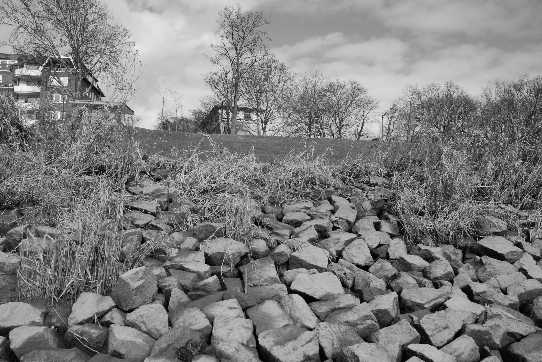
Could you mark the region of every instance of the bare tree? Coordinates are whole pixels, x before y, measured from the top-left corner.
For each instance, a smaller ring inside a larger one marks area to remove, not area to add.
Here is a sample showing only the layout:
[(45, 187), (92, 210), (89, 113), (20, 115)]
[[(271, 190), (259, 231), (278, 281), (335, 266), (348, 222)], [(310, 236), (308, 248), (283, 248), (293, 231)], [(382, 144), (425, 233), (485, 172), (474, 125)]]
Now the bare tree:
[(241, 89), (244, 78), (257, 63), (259, 58), (265, 53), (267, 34), (262, 28), (267, 22), (261, 12), (244, 12), (238, 7), (226, 7), (220, 14), (218, 36), (219, 40), (213, 47), (215, 54), (210, 60), (218, 67), (218, 71), (211, 74), (207, 80), (213, 89), (212, 83), (225, 82), (229, 83), (227, 100), (231, 100), (232, 113), (231, 118), (232, 125), (231, 129), (233, 134), (237, 132), (237, 127), (236, 123), (238, 110), (238, 103), (241, 97)]
[(100, 76), (106, 73), (111, 73), (126, 67), (125, 61), (128, 56), (137, 57), (129, 32), (126, 28), (115, 23), (104, 4), (98, 0), (86, 0), (82, 1), (66, 0), (3, 0), (0, 6), (0, 16), (1, 22), (12, 27), (10, 39), (10, 45), (20, 54), (29, 55), (39, 58), (45, 58), (52, 57), (58, 60), (62, 60), (62, 55), (71, 58), (79, 75), (79, 81), (76, 87), (76, 93), (80, 93), (81, 78), (89, 73)]
[(258, 63), (245, 77), (243, 84), (243, 95), (249, 107), (255, 109), (258, 134), (265, 135), (270, 131), (270, 127), (275, 121), (279, 119), (281, 110), (284, 104), (284, 94), (292, 82), (292, 78), (286, 65), (278, 60), (275, 56), (269, 54), (261, 59)]
[(329, 136), (332, 138), (344, 138), (350, 135), (354, 136), (358, 141), (364, 134), (365, 126), (369, 115), (376, 107), (376, 101), (368, 95), (367, 91), (359, 82), (353, 81), (346, 82), (346, 81), (337, 80), (329, 83), (326, 87), (325, 96), (327, 115), (329, 120), (327, 126), (329, 130)]

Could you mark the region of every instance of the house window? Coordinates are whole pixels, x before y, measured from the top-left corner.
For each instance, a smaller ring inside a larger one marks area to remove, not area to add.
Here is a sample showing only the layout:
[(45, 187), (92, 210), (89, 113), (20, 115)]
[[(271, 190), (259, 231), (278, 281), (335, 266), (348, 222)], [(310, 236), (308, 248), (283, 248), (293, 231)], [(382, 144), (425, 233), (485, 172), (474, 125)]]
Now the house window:
[(53, 97), (53, 103), (62, 103), (63, 101), (63, 96), (61, 94), (55, 93), (54, 92), (52, 99)]
[(50, 82), (51, 85), (54, 86), (61, 86), (68, 87), (69, 77), (65, 76), (60, 77), (56, 77), (52, 76)]

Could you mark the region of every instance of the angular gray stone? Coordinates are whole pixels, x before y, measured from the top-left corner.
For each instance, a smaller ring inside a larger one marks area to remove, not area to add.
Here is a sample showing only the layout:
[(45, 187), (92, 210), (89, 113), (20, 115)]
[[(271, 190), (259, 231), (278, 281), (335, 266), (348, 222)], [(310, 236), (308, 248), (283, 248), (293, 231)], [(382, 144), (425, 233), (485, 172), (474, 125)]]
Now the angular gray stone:
[(150, 303), (154, 295), (157, 291), (157, 282), (154, 276), (145, 266), (133, 269), (126, 272), (119, 277), (111, 292), (111, 296), (119, 308), (125, 311), (130, 311), (144, 304)]
[(356, 329), (347, 325), (335, 323), (322, 322), (318, 324), (316, 331), (318, 336), (319, 343), (327, 358), (330, 359), (336, 359), (342, 350), (346, 347), (363, 342), (363, 339), (358, 335)]
[(440, 311), (425, 316), (420, 320), (420, 325), (432, 344), (437, 347), (441, 347), (453, 340), (457, 333), (462, 329), (465, 324), (473, 323), (476, 320), (475, 315), (469, 312), (448, 309)]
[(289, 262), (289, 268), (292, 269), (297, 268), (316, 269), (322, 271), (327, 269), (328, 261), (329, 257), (329, 253), (325, 250), (316, 246), (308, 245), (295, 252), (290, 255)]
[(340, 255), (348, 243), (357, 238), (357, 235), (355, 234), (343, 231), (330, 231), (328, 237), (319, 241), (318, 244), (320, 247), (325, 249), (329, 252), (331, 256), (336, 257)]
[(481, 305), (470, 301), (469, 299), (459, 296), (453, 296), (444, 303), (447, 308), (453, 310), (469, 312), (473, 314), (477, 317), (480, 317), (485, 312), (485, 308)]
[(296, 227), (300, 226), (302, 223), (311, 219), (306, 213), (299, 211), (292, 211), (284, 214), (282, 221), (283, 223)]
[(539, 266), (531, 255), (525, 252), (522, 257), (514, 264), (517, 268), (525, 273), (529, 277), (537, 280), (542, 282), (542, 268)]
[(399, 299), (397, 293), (394, 292), (390, 293), (377, 296), (369, 302), (370, 309), (377, 319), (380, 327), (385, 327), (390, 325), (394, 323), (398, 320), (399, 316)]
[(213, 326), (212, 337), (211, 341), (212, 345), (217, 346), (221, 345), (225, 343), (230, 344), (240, 344), (252, 348), (256, 348), (256, 341), (254, 335), (254, 328), (253, 323), (250, 319), (238, 318), (219, 318), (215, 318), (215, 322)]
[(398, 276), (394, 279), (389, 282), (390, 287), (397, 293), (401, 293), (403, 289), (413, 288), (417, 288), (418, 286), (416, 279), (413, 278), (409, 273), (403, 272), (399, 272)]
[(357, 266), (363, 267), (372, 265), (374, 262), (367, 244), (364, 239), (355, 239), (349, 244), (345, 248), (342, 253), (343, 259)]
[(380, 345), (387, 350), (389, 355), (393, 358), (393, 361), (400, 361), (402, 358), (402, 352), (406, 345), (420, 342), (420, 336), (416, 329), (415, 329), (405, 320), (403, 319), (392, 325), (383, 328), (377, 331), (370, 336), (370, 340)]
[(184, 360), (191, 360), (192, 357), (201, 353), (207, 346), (208, 335), (203, 335), (191, 329), (182, 327), (172, 328), (155, 342), (150, 353), (150, 357), (145, 361), (175, 361), (179, 359)]
[(359, 270), (355, 275), (354, 286), (353, 284), (352, 290), (360, 295), (361, 299), (364, 301), (371, 301), (375, 296), (389, 293), (387, 292), (385, 281), (377, 277), (370, 273), (363, 270)]
[(379, 221), (378, 217), (374, 216), (365, 216), (367, 217), (363, 217), (355, 222), (355, 223), (352, 227), (352, 232), (359, 234), (365, 231), (376, 231), (375, 227), (375, 223), (379, 222)]
[(0, 333), (3, 334), (14, 328), (22, 326), (38, 326), (43, 324), (44, 311), (26, 303), (20, 302), (7, 302), (9, 303), (0, 304)]
[(108, 326), (112, 324), (115, 324), (123, 326), (125, 325), (125, 313), (123, 312), (117, 308), (113, 308), (108, 312), (101, 318), (100, 323), (103, 325)]
[(224, 265), (237, 265), (242, 257), (248, 254), (249, 250), (247, 246), (243, 243), (229, 238), (219, 238), (215, 239), (211, 239), (204, 242), (200, 245), (200, 251), (204, 252), (208, 264), (217, 266)]
[(399, 266), (401, 271), (407, 271), (405, 272), (414, 271), (422, 271), (429, 266), (429, 263), (419, 256), (410, 254), (406, 254), (408, 255), (403, 255), (399, 257)]
[(469, 284), (469, 288), (471, 292), (473, 300), (478, 303), (483, 304), (498, 304), (502, 305), (516, 309), (519, 307), (519, 299), (514, 295), (506, 295), (496, 288), (492, 287), (485, 283), (479, 283), (473, 282)]
[(508, 354), (514, 361), (531, 362), (537, 362), (542, 361), (542, 332), (538, 332), (530, 335), (526, 337), (521, 340), (510, 345), (508, 349)]
[(521, 249), (517, 247), (510, 241), (500, 236), (488, 236), (478, 241), (478, 245), (487, 255), (495, 257), (513, 263), (520, 259), (523, 253)]
[(295, 324), (300, 326), (311, 330), (315, 328), (318, 323), (318, 319), (304, 299), (300, 295), (296, 294), (290, 294), (281, 298), (279, 302), (282, 308), (289, 316), (293, 320)]
[(369, 269), (368, 271), (377, 277), (386, 281), (387, 282), (391, 280), (396, 277), (399, 273), (396, 268), (392, 266), (390, 262), (384, 259), (378, 259)]
[(114, 307), (115, 307), (115, 301), (109, 296), (103, 296), (96, 293), (82, 292), (73, 305), (71, 313), (68, 319), (68, 324), (70, 326), (88, 321), (102, 316)]
[(246, 264), (239, 268), (243, 274), (244, 285), (249, 287), (258, 286), (263, 286), (275, 284), (280, 282), (273, 259), (269, 257), (265, 257), (267, 258), (263, 258), (251, 261), (250, 263)]
[(205, 257), (203, 251), (180, 250), (178, 254), (170, 258), (164, 264), (165, 269), (178, 269), (182, 271), (194, 273), (198, 275), (202, 278), (207, 278), (210, 274), (210, 269), (209, 265), (205, 264)]
[(520, 304), (530, 303), (539, 296), (542, 296), (542, 284), (540, 281), (533, 279), (527, 279), (517, 284), (513, 284), (507, 288), (507, 294), (511, 296), (516, 296), (518, 299)]
[(292, 250), (289, 248), (287, 244), (281, 244), (271, 251), (271, 258), (273, 259), (276, 264), (281, 265), (286, 263), (289, 259), (291, 254), (292, 254)]
[(339, 361), (358, 362), (368, 362), (372, 361), (393, 362), (392, 358), (389, 354), (386, 349), (377, 344), (363, 342), (358, 344), (346, 347), (342, 352)]
[(401, 303), (406, 310), (413, 311), (424, 309), (433, 309), (443, 304), (449, 297), (452, 289), (448, 287), (442, 287), (438, 289), (423, 287), (421, 288), (413, 288), (403, 289), (400, 296), (401, 298)]
[(288, 325), (281, 328), (269, 330), (262, 333), (258, 336), (258, 341), (262, 351), (263, 360), (268, 360), (284, 362), (294, 362), (319, 361), (319, 345), (317, 336), (315, 331), (309, 331), (300, 327), (292, 325)]
[(345, 324), (355, 328), (357, 332), (362, 338), (366, 338), (379, 329), (379, 326), (376, 318), (367, 303), (362, 303), (362, 304), (346, 309), (340, 309), (333, 312), (326, 317), (325, 321), (331, 323), (336, 323)]
[(388, 249), (388, 254), (390, 259), (399, 259), (399, 258), (408, 254), (407, 251), (406, 245), (403, 239), (399, 238), (394, 238), (390, 240), (390, 241)]
[(27, 353), (35, 350), (50, 349), (54, 349), (60, 347), (60, 342), (54, 330), (48, 327), (42, 326), (22, 326), (12, 329), (9, 333), (10, 348), (17, 357), (20, 358)]
[(286, 325), (293, 324), (292, 320), (277, 301), (272, 300), (268, 300), (260, 304), (246, 310), (247, 316), (251, 319), (254, 324), (256, 335), (258, 335), (267, 330), (278, 328), (282, 327)]
[(312, 310), (320, 320), (324, 320), (329, 314), (337, 310), (347, 308), (353, 307), (360, 304), (360, 300), (355, 296), (351, 294), (339, 294), (337, 295), (331, 296), (323, 300), (318, 301), (310, 303), (309, 305)]
[[(46, 361), (63, 362), (104, 362), (106, 361), (99, 361), (92, 359), (88, 360), (88, 355), (76, 348), (69, 349), (47, 349), (35, 350), (31, 352), (27, 353), (21, 357), (20, 362), (42, 362)], [(112, 359), (107, 361), (108, 362), (116, 362)]]
[(442, 346), (441, 351), (446, 353), (455, 357), (457, 362), (478, 362), (480, 359), (479, 347), (478, 346), (472, 337), (466, 335), (462, 335), (443, 347)]
[(216, 317), (240, 318), (244, 318), (245, 316), (240, 304), (236, 299), (228, 299), (226, 300), (218, 301), (210, 304), (202, 308), (202, 311), (211, 323), (213, 322)]
[(482, 266), (476, 270), (476, 274), (480, 282), (485, 282), (492, 278), (500, 275), (504, 275), (511, 274), (517, 272), (517, 268), (512, 264), (508, 262), (495, 259), (488, 256), (482, 256)]
[(173, 328), (179, 328), (190, 329), (198, 332), (202, 335), (207, 336), (211, 334), (212, 327), (209, 321), (203, 312), (198, 308), (186, 308), (179, 313), (174, 320), (171, 321)]
[(429, 264), (429, 266), (424, 269), (424, 274), (426, 277), (434, 282), (437, 281), (453, 281), (455, 275), (452, 267), (447, 260), (435, 260)]
[(119, 358), (128, 359), (142, 360), (149, 356), (154, 343), (154, 339), (139, 330), (130, 327), (114, 325), (114, 324), (110, 326), (108, 341), (108, 353)]
[(65, 335), (65, 341), (74, 346), (91, 354), (95, 353), (96, 351), (103, 352), (108, 335), (108, 328), (92, 323), (86, 323), (88, 324), (76, 325), (71, 326), (67, 331)]
[(168, 314), (164, 307), (161, 304), (153, 303), (141, 306), (126, 315), (126, 325), (137, 329), (148, 334), (156, 340), (168, 331)]
[(224, 294), (224, 298), (235, 298), (243, 309), (249, 308), (258, 304), (262, 303), (263, 301), (272, 299), (275, 300), (279, 300), (283, 296), (288, 294), (287, 287), (281, 283), (271, 285), (267, 286), (255, 287), (249, 287), (246, 291), (232, 292), (227, 292)]
[(451, 355), (439, 350), (433, 346), (426, 344), (411, 344), (406, 347), (407, 354), (415, 356), (420, 358), (424, 361), (431, 362), (456, 362), (455, 357)]
[(364, 230), (359, 233), (359, 236), (365, 241), (367, 245), (370, 249), (374, 249), (381, 245), (389, 245), (392, 239), (390, 237), (388, 233), (381, 231), (374, 231)]
[(325, 273), (311, 274), (298, 274), (290, 287), (293, 292), (296, 292), (314, 299), (319, 300), (338, 294), (344, 294), (344, 290), (338, 278), (333, 274), (329, 272), (323, 272)]

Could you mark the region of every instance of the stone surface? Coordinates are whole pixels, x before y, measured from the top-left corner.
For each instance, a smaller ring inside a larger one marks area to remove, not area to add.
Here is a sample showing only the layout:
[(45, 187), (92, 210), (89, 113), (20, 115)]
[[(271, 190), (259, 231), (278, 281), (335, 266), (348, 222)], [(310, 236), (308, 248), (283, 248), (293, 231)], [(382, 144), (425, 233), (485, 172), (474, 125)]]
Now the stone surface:
[(420, 320), (420, 325), (424, 332), (426, 334), (432, 345), (437, 347), (441, 347), (453, 340), (457, 333), (462, 329), (465, 324), (472, 323), (475, 321), (475, 316), (469, 312), (448, 309), (440, 311), (425, 316)]
[(342, 255), (343, 259), (357, 266), (363, 267), (373, 265), (374, 261), (371, 255), (368, 245), (364, 239), (355, 239), (349, 244), (344, 248)]
[(362, 342), (358, 344), (346, 347), (342, 352), (339, 360), (343, 361), (362, 362), (380, 361), (385, 362), (391, 362), (394, 360), (392, 358), (384, 348), (378, 344)]
[(244, 285), (249, 287), (258, 286), (263, 286), (275, 284), (280, 282), (279, 276), (278, 276), (273, 259), (269, 257), (254, 260), (247, 264), (240, 267), (243, 277)]
[(469, 299), (459, 296), (453, 296), (448, 300), (444, 303), (447, 308), (451, 310), (463, 311), (471, 313), (477, 317), (479, 317), (485, 312), (485, 308), (481, 305), (470, 301)]
[(360, 304), (360, 300), (355, 296), (351, 294), (338, 294), (319, 301), (313, 302), (309, 304), (310, 307), (315, 314), (320, 320), (324, 320), (329, 314), (339, 309), (349, 308)]
[(389, 355), (393, 358), (394, 361), (400, 361), (402, 358), (402, 352), (405, 346), (411, 344), (420, 342), (420, 334), (405, 320), (403, 319), (392, 325), (383, 328), (377, 331), (370, 336), (370, 341), (377, 343), (387, 350)]
[(108, 326), (112, 324), (123, 325), (125, 325), (125, 313), (123, 312), (117, 308), (113, 308), (108, 312), (101, 318), (100, 323), (103, 325)]
[(415, 356), (420, 358), (424, 361), (431, 362), (456, 362), (456, 358), (451, 355), (439, 350), (433, 346), (426, 344), (411, 344), (406, 347), (407, 354)]
[(337, 310), (331, 313), (326, 317), (325, 321), (331, 323), (339, 323), (348, 325), (356, 329), (357, 333), (363, 338), (366, 338), (379, 329), (377, 319), (371, 311), (367, 303), (363, 303), (350, 308)]
[(380, 327), (385, 327), (390, 325), (397, 321), (399, 316), (399, 299), (397, 293), (394, 292), (390, 293), (377, 296), (369, 302), (369, 306), (372, 312), (378, 320)]
[(186, 308), (181, 311), (171, 323), (174, 328), (181, 328), (190, 329), (198, 332), (202, 335), (210, 335), (212, 327), (209, 321), (203, 312), (198, 308)]
[(327, 269), (328, 261), (329, 257), (329, 253), (325, 250), (315, 246), (309, 245), (304, 247), (299, 250), (292, 253), (289, 258), (289, 265), (290, 269), (301, 268), (323, 270)]
[(399, 262), (399, 266), (401, 271), (422, 271), (426, 268), (429, 267), (429, 263), (419, 256), (415, 255), (407, 254), (408, 255), (403, 255), (398, 258)]
[(382, 259), (378, 259), (369, 269), (368, 271), (377, 277), (386, 281), (387, 282), (395, 278), (399, 273), (396, 268), (392, 266), (392, 265), (389, 261)]
[(130, 270), (121, 275), (117, 281), (111, 292), (111, 296), (119, 308), (125, 311), (130, 311), (144, 304), (151, 302), (154, 295), (157, 291), (157, 282), (154, 276), (147, 267), (141, 267)]
[(168, 314), (165, 308), (162, 305), (155, 303), (144, 305), (127, 314), (125, 324), (146, 333), (155, 339), (157, 339), (168, 331)]
[(212, 337), (211, 341), (212, 345), (216, 346), (227, 343), (228, 344), (240, 344), (250, 348), (256, 348), (256, 341), (254, 335), (254, 328), (253, 323), (250, 319), (238, 318), (217, 318), (213, 326)]
[(457, 362), (478, 362), (480, 358), (479, 348), (475, 341), (470, 337), (466, 335), (462, 335), (446, 345), (440, 349), (441, 351), (446, 353), (455, 357)]
[(450, 263), (446, 260), (436, 260), (431, 262), (429, 266), (424, 269), (424, 275), (429, 279), (433, 281), (452, 281), (455, 275), (452, 267)]
[(104, 351), (105, 343), (107, 341), (108, 333), (108, 328), (92, 323), (86, 323), (88, 324), (76, 325), (71, 326), (67, 331), (65, 335), (65, 341), (69, 344), (87, 352), (88, 353), (95, 353), (96, 351), (100, 352)]
[(328, 237), (319, 241), (318, 244), (320, 247), (325, 249), (329, 252), (331, 256), (336, 257), (342, 254), (342, 252), (348, 243), (357, 238), (358, 236), (355, 234), (343, 231), (330, 231)]
[(371, 301), (375, 296), (389, 293), (387, 292), (385, 281), (377, 277), (370, 273), (363, 270), (358, 270), (355, 275), (354, 284), (352, 290), (360, 295), (360, 298), (364, 301)]
[[(88, 359), (88, 356), (77, 348), (70, 349), (45, 349), (35, 350), (31, 352), (27, 353), (21, 357), (20, 362), (42, 362), (46, 361), (63, 362), (101, 362), (96, 359)], [(109, 359), (103, 362), (114, 362), (113, 358)]]
[(115, 303), (110, 296), (103, 296), (96, 293), (82, 292), (73, 305), (71, 313), (68, 318), (68, 325), (73, 325), (85, 322), (102, 316), (114, 307), (115, 307)]
[(363, 342), (363, 340), (357, 333), (356, 329), (347, 325), (335, 323), (321, 322), (318, 325), (316, 330), (320, 346), (325, 355), (328, 359), (336, 359), (341, 351), (346, 347)]
[(542, 361), (542, 332), (538, 332), (530, 335), (517, 342), (511, 344), (508, 349), (508, 354), (511, 360), (517, 361), (528, 362), (537, 362)]
[(210, 304), (202, 308), (202, 311), (211, 323), (213, 322), (216, 317), (242, 318), (245, 316), (240, 304), (236, 299), (226, 299), (228, 300), (218, 301)]
[(21, 326), (11, 330), (9, 333), (10, 348), (17, 357), (19, 358), (27, 353), (36, 350), (59, 348), (60, 342), (54, 330), (44, 326)]
[(359, 233), (360, 237), (365, 241), (367, 245), (370, 249), (374, 249), (381, 245), (390, 245), (391, 239), (388, 233), (381, 231), (373, 231), (365, 230)]
[(394, 238), (390, 240), (390, 241), (388, 249), (388, 254), (390, 259), (398, 259), (408, 254), (407, 251), (406, 245), (403, 239), (399, 238)]
[(146, 362), (151, 361), (177, 361), (178, 359), (182, 360), (189, 361), (196, 355), (200, 354), (207, 346), (208, 335), (203, 335), (191, 329), (180, 327), (171, 328), (171, 329), (156, 341), (152, 347), (150, 354), (150, 358), (145, 360)]
[(258, 305), (246, 310), (247, 315), (252, 321), (255, 327), (256, 335), (268, 330), (282, 327), (289, 324), (293, 324), (292, 320), (277, 301), (272, 300), (268, 300)]
[(519, 301), (517, 296), (511, 295), (505, 295), (499, 290), (484, 283), (479, 283), (473, 282), (469, 284), (469, 288), (471, 292), (473, 300), (478, 303), (483, 304), (498, 304), (502, 305), (516, 309), (519, 307)]
[(451, 292), (451, 289), (447, 287), (442, 287), (438, 289), (424, 287), (420, 288), (412, 288), (404, 289), (401, 293), (401, 303), (406, 310), (413, 311), (424, 309), (433, 309), (443, 304), (448, 299)]
[(200, 250), (204, 252), (207, 264), (216, 266), (223, 265), (237, 265), (242, 257), (248, 254), (249, 251), (247, 246), (243, 243), (229, 238), (219, 238), (215, 239), (211, 239), (204, 242), (200, 245)]
[(319, 345), (317, 336), (315, 331), (310, 331), (297, 326), (289, 325), (281, 328), (269, 330), (262, 333), (258, 336), (258, 341), (262, 351), (263, 360), (298, 362), (319, 361)]
[(520, 304), (530, 303), (539, 296), (542, 296), (542, 284), (540, 281), (533, 279), (528, 279), (519, 283), (511, 285), (507, 288), (507, 294), (511, 296), (516, 296), (518, 299)]
[(136, 329), (130, 327), (114, 325), (110, 326), (108, 341), (108, 353), (116, 357), (127, 359), (142, 360), (149, 356), (154, 343), (154, 339), (142, 332)]
[(517, 272), (517, 268), (512, 264), (508, 262), (492, 258), (485, 255), (481, 257), (483, 265), (476, 270), (476, 275), (480, 282), (484, 282), (494, 277), (501, 275), (506, 275), (511, 274)]
[(478, 241), (478, 245), (487, 255), (495, 257), (501, 260), (505, 260), (509, 262), (513, 263), (520, 259), (523, 253), (521, 249), (517, 247), (511, 242), (503, 237), (499, 236), (488, 236)]
[(209, 265), (205, 264), (205, 256), (202, 251), (180, 250), (178, 254), (168, 259), (164, 265), (165, 269), (179, 269), (183, 271), (197, 274), (199, 277), (204, 278), (208, 277), (210, 274), (210, 269)]
[(318, 323), (318, 319), (304, 299), (300, 295), (296, 294), (290, 294), (281, 298), (279, 302), (282, 308), (290, 317), (296, 325), (312, 330), (316, 327)]
[(9, 303), (0, 304), (0, 333), (5, 333), (14, 328), (22, 326), (35, 326), (43, 324), (44, 311), (29, 304), (21, 302), (7, 302)]
[(291, 290), (293, 291), (317, 300), (323, 299), (330, 296), (338, 294), (343, 294), (344, 290), (340, 282), (336, 276), (328, 271), (323, 273), (313, 274), (298, 274), (291, 285)]

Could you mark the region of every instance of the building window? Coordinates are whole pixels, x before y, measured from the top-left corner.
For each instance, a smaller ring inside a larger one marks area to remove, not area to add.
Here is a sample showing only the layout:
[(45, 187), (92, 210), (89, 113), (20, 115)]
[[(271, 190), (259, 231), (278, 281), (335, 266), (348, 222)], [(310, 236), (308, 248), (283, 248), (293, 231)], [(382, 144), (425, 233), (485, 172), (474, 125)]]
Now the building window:
[(62, 103), (62, 95), (57, 93), (54, 93), (52, 99), (53, 97), (53, 103)]
[(58, 77), (52, 76), (50, 80), (50, 84), (53, 86), (61, 86), (68, 87), (69, 77), (66, 76)]

